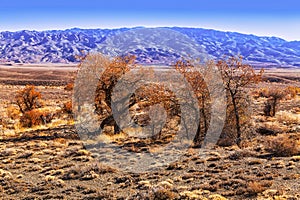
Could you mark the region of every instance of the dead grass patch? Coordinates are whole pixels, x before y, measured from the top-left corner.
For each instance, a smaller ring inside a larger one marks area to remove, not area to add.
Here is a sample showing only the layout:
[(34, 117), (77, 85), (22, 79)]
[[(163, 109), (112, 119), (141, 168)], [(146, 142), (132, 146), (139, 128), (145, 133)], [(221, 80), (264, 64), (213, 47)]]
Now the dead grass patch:
[(247, 187), (247, 191), (248, 195), (256, 195), (263, 192), (269, 188), (272, 184), (272, 182), (270, 181), (252, 181), (248, 183)]
[(296, 155), (300, 153), (299, 148), (299, 141), (294, 138), (293, 138), (286, 134), (282, 135), (280, 135), (267, 140), (265, 144), (265, 149), (269, 152), (276, 156), (281, 157), (287, 157)]
[(278, 122), (289, 125), (296, 124), (300, 124), (300, 114), (295, 114), (291, 112), (287, 111), (280, 111), (276, 114), (276, 118)]

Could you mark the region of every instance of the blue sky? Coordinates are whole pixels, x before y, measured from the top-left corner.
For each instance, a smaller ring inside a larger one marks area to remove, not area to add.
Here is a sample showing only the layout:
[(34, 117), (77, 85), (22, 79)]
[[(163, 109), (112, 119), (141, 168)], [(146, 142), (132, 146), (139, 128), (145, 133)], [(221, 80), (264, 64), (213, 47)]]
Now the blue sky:
[(114, 0), (105, 1), (99, 0), (54, 0), (50, 1), (44, 0), (1, 0), (0, 7), (0, 31), (33, 30), (66, 29), (74, 27), (85, 28), (111, 28), (141, 26), (151, 27), (166, 26), (179, 26), (208, 28), (227, 31), (234, 31), (244, 33), (254, 34), (262, 36), (276, 36), (281, 37), (287, 40), (300, 40), (300, 1), (294, 0), (197, 0)]

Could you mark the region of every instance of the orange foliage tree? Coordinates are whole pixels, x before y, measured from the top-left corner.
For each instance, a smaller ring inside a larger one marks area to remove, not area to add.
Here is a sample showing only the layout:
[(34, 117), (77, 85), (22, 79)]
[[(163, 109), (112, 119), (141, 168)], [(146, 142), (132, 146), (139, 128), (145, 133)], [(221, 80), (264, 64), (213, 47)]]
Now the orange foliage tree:
[(15, 97), (16, 103), (18, 106), (20, 110), (20, 112), (24, 114), (25, 112), (30, 111), (40, 106), (41, 93), (35, 90), (35, 86), (31, 85), (26, 85), (26, 86), (24, 89), (17, 91), (17, 95)]
[(118, 79), (119, 79), (127, 72), (131, 69), (135, 67), (134, 63), (136, 57), (128, 55), (128, 56), (117, 57), (112, 60), (110, 60), (99, 54), (97, 59), (101, 59), (106, 64), (101, 66), (104, 66), (103, 72), (99, 78), (98, 84), (96, 89), (95, 104), (96, 109), (95, 110), (97, 114), (104, 118), (100, 126), (103, 129), (105, 125), (113, 125), (114, 129), (114, 134), (120, 133), (120, 129), (115, 120), (112, 113), (112, 93), (114, 88), (117, 83)]

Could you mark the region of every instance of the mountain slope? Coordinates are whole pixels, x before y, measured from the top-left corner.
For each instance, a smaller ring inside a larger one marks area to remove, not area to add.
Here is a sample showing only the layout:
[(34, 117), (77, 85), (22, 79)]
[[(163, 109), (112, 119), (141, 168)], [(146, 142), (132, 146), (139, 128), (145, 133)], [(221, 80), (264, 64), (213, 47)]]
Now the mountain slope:
[[(39, 62), (76, 62), (75, 56), (80, 54), (81, 50), (88, 51), (99, 51), (104, 49), (108, 40), (115, 37), (119, 39), (113, 41), (113, 46), (109, 48), (119, 48), (119, 51), (126, 51), (138, 55), (140, 62), (153, 63), (163, 63), (167, 64), (181, 57), (177, 52), (176, 48), (189, 48), (188, 45), (192, 48), (208, 53), (211, 58), (218, 59), (224, 56), (237, 55), (242, 55), (246, 61), (259, 65), (264, 64), (280, 66), (300, 66), (300, 41), (289, 42), (276, 37), (262, 37), (232, 32), (226, 32), (197, 28), (187, 28), (173, 27), (168, 29), (178, 33), (172, 36), (177, 39), (177, 45), (171, 49), (166, 49), (156, 44), (170, 44), (168, 35), (161, 30), (156, 30), (154, 37), (145, 34), (144, 39), (142, 34), (139, 35), (139, 40), (135, 41), (137, 49), (132, 48), (128, 50), (126, 45), (121, 45), (123, 34), (118, 38), (118, 34), (128, 31), (137, 30), (137, 28), (105, 29), (80, 29), (76, 28), (64, 30), (34, 31), (0, 32), (0, 58), (3, 63), (8, 61), (17, 62), (32, 63)], [(180, 40), (185, 40), (179, 33), (188, 37), (197, 44), (185, 43), (180, 46)], [(144, 44), (148, 44), (149, 38), (153, 45), (146, 48)], [(182, 50), (178, 49), (178, 53)]]

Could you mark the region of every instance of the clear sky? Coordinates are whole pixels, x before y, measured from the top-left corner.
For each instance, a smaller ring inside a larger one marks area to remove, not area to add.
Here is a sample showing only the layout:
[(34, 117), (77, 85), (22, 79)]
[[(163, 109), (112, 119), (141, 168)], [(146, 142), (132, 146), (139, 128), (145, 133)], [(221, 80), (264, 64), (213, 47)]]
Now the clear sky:
[(150, 27), (169, 26), (199, 27), (227, 31), (233, 31), (264, 36), (277, 36), (287, 40), (300, 40), (300, 0), (172, 0), (76, 0), (2, 0), (0, 2), (0, 31), (33, 30), (66, 29), (75, 27), (84, 28), (112, 28), (142, 26)]

